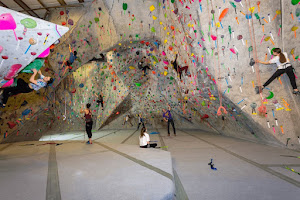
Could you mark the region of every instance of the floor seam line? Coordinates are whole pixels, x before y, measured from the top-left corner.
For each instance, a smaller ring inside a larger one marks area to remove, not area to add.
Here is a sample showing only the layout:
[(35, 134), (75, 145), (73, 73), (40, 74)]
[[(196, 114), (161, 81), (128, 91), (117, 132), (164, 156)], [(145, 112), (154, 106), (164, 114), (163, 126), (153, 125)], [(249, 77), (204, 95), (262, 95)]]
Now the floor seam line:
[(55, 145), (51, 144), (50, 147), (49, 153), (48, 168), (47, 184), (46, 191), (46, 200), (53, 200), (53, 199), (57, 200), (61, 200), (61, 194), (59, 182), (58, 168), (57, 165), (56, 152)]
[(111, 151), (120, 155), (138, 164), (151, 170), (156, 172), (161, 175), (167, 177), (165, 178), (169, 178), (172, 182), (173, 180), (173, 176), (169, 173), (151, 165), (141, 160), (135, 158), (129, 155), (119, 151), (102, 143), (98, 142), (94, 142), (94, 143), (99, 145), (105, 148), (110, 150)]
[(0, 147), (0, 152), (4, 150), (13, 145), (11, 142), (10, 144), (8, 144), (5, 146), (1, 148)]
[(120, 143), (123, 144), (130, 138), (134, 135), (135, 132), (136, 134), (137, 130), (136, 130), (124, 140)]

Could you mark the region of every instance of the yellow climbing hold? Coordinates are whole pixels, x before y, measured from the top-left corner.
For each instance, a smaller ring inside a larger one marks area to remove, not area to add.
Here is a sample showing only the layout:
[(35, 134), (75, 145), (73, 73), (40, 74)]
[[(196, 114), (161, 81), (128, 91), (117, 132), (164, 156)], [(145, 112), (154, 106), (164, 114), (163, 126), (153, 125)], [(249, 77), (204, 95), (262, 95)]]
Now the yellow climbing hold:
[(167, 76), (168, 72), (166, 71), (165, 70), (164, 75)]
[(252, 14), (255, 10), (255, 7), (251, 7), (250, 9), (249, 7), (249, 10)]
[(167, 36), (168, 35), (171, 33), (167, 32)]
[(188, 97), (186, 96), (185, 95), (184, 100), (188, 100)]
[(149, 9), (150, 9), (151, 12), (155, 10), (155, 9), (154, 5), (151, 5)]
[(131, 66), (129, 66), (129, 69), (135, 69), (135, 67)]
[(167, 39), (163, 41), (165, 42), (163, 43), (167, 43)]
[(216, 23), (217, 28), (218, 27), (221, 27), (220, 22)]
[(154, 21), (155, 19), (156, 21), (157, 17), (153, 15), (152, 17)]
[(119, 47), (120, 46), (123, 44), (119, 43)]
[(193, 54), (192, 52), (191, 57), (194, 56), (194, 52)]
[(160, 20), (160, 25), (162, 25), (163, 24)]

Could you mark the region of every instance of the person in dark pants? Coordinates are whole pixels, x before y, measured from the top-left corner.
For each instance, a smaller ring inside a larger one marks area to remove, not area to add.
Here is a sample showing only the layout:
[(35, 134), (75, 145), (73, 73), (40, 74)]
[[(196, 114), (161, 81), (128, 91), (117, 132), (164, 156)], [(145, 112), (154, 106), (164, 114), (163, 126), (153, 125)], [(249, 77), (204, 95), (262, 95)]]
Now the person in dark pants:
[(177, 73), (178, 75), (179, 73), (180, 81), (182, 77), (182, 73), (184, 70), (186, 75), (187, 74), (188, 66), (186, 66), (182, 67), (178, 66), (177, 61), (178, 55), (177, 53), (175, 59), (172, 63), (172, 64), (174, 68)]
[[(24, 81), (23, 79), (19, 78), (17, 81), (17, 86), (13, 87), (5, 88), (3, 91), (3, 96), (2, 103), (0, 103), (0, 107), (4, 108), (5, 107), (9, 97), (15, 95), (22, 93), (29, 93), (35, 90), (36, 91), (37, 91), (43, 87), (45, 87), (53, 82), (53, 78), (43, 76), (40, 70), (38, 71), (36, 69), (32, 69), (33, 73), (29, 80), (30, 82), (29, 84)], [(35, 76), (37, 75), (38, 72), (40, 74), (40, 79), (35, 80)]]
[(98, 98), (97, 103), (98, 107), (101, 103), (102, 111), (104, 108), (103, 95), (102, 91), (99, 95), (98, 97), (95, 93), (96, 98), (97, 96)]
[(170, 136), (170, 130), (169, 132), (170, 124), (171, 124), (173, 128), (174, 134), (174, 136), (176, 136), (176, 132), (174, 122), (172, 116), (170, 112), (171, 109), (169, 105), (168, 108), (168, 110), (163, 109), (163, 116), (164, 122), (165, 120), (168, 124), (168, 136)]
[(137, 129), (138, 131), (141, 124), (142, 124), (143, 127), (145, 127), (145, 125), (143, 121), (142, 114), (139, 114), (139, 121)]
[(84, 117), (86, 122), (86, 130), (89, 140), (88, 142), (87, 140), (87, 144), (92, 144), (92, 128), (93, 124), (92, 117), (92, 111), (90, 109), (91, 104), (87, 103), (89, 104), (86, 104), (86, 108), (85, 110), (81, 109), (80, 113), (85, 113)]
[(274, 58), (267, 62), (263, 62), (259, 60), (255, 61), (262, 64), (275, 64), (277, 65), (277, 69), (275, 73), (269, 78), (266, 83), (264, 83), (262, 87), (256, 86), (256, 88), (255, 89), (257, 94), (261, 92), (261, 90), (265, 88), (267, 86), (276, 78), (285, 73), (286, 73), (290, 80), (290, 82), (293, 88), (293, 94), (298, 95), (300, 95), (300, 93), (298, 89), (297, 88), (295, 76), (292, 65), (291, 64), (286, 52), (282, 53), (280, 48), (274, 48), (273, 51)]
[(157, 143), (151, 143), (150, 145), (150, 137), (148, 133), (147, 134), (147, 130), (144, 126), (141, 131), (140, 138), (139, 136), (140, 144), (140, 148), (146, 148), (150, 147), (155, 148), (157, 145)]

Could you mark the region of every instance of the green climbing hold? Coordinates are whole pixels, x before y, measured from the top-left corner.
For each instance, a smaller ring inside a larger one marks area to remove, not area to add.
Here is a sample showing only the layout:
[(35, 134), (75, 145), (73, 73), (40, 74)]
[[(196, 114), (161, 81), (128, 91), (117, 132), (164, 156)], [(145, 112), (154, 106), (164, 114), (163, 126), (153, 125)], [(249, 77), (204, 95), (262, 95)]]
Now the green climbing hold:
[(204, 106), (206, 105), (205, 101), (202, 101), (201, 105)]
[(30, 28), (35, 28), (37, 25), (36, 21), (32, 20), (34, 19), (28, 18), (24, 18), (26, 19), (23, 19), (19, 22), (23, 25), (25, 26), (23, 27)]
[(127, 6), (128, 7), (127, 3), (123, 3), (123, 9), (124, 11), (127, 10)]
[(151, 30), (151, 32), (155, 33), (156, 31), (154, 27), (152, 27)]
[(171, 0), (171, 3), (174, 3), (175, 1), (176, 0)]
[(300, 0), (291, 0), (292, 5), (297, 5), (300, 1)]
[(94, 17), (95, 23), (99, 22), (99, 18), (97, 16), (95, 19)]
[(154, 56), (151, 57), (155, 60), (155, 62), (159, 63), (157, 62), (159, 62), (157, 58)]
[(136, 83), (135, 82), (136, 86), (140, 87), (141, 85), (141, 83)]
[(35, 59), (35, 60), (24, 68), (21, 72), (22, 73), (33, 73), (32, 69), (36, 69), (38, 72), (44, 64), (44, 61), (46, 60), (42, 59)]

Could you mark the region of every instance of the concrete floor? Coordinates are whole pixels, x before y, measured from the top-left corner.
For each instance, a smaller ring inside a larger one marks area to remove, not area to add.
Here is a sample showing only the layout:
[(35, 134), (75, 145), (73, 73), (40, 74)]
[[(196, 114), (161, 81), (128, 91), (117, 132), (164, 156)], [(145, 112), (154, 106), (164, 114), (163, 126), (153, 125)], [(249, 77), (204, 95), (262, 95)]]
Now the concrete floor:
[[(253, 143), (237, 139), (225, 137), (204, 131), (198, 130), (177, 130), (177, 136), (168, 137), (165, 129), (148, 130), (148, 132), (158, 131), (161, 133), (150, 135), (152, 141), (157, 141), (160, 146), (167, 146), (167, 148), (159, 149), (137, 149), (139, 132), (133, 130), (104, 130), (92, 134), (95, 142), (92, 146), (81, 142), (84, 138), (83, 132), (55, 134), (41, 138), (43, 140), (54, 140), (62, 145), (56, 146), (57, 174), (59, 178), (59, 188), (47, 188), (50, 183), (46, 176), (56, 167), (51, 164), (51, 147), (49, 152), (49, 145), (38, 145), (46, 142), (28, 142), (0, 145), (0, 195), (4, 195), (4, 199), (44, 199), (47, 193), (51, 189), (61, 194), (61, 199), (169, 199), (173, 191), (172, 176), (174, 176), (176, 191), (175, 199), (215, 199), (219, 200), (252, 199), (278, 200), (285, 199), (298, 199), (300, 195), (300, 175), (285, 169), (285, 165), (300, 172), (300, 159), (286, 156), (300, 156), (300, 152)], [(209, 165), (210, 159), (213, 159), (217, 171), (211, 170)], [(147, 180), (140, 179), (146, 175)], [(172, 157), (172, 165), (171, 160), (169, 151)], [(36, 144), (31, 146), (25, 144)], [(140, 189), (141, 185), (145, 190)], [(55, 174), (50, 176), (55, 178)]]

